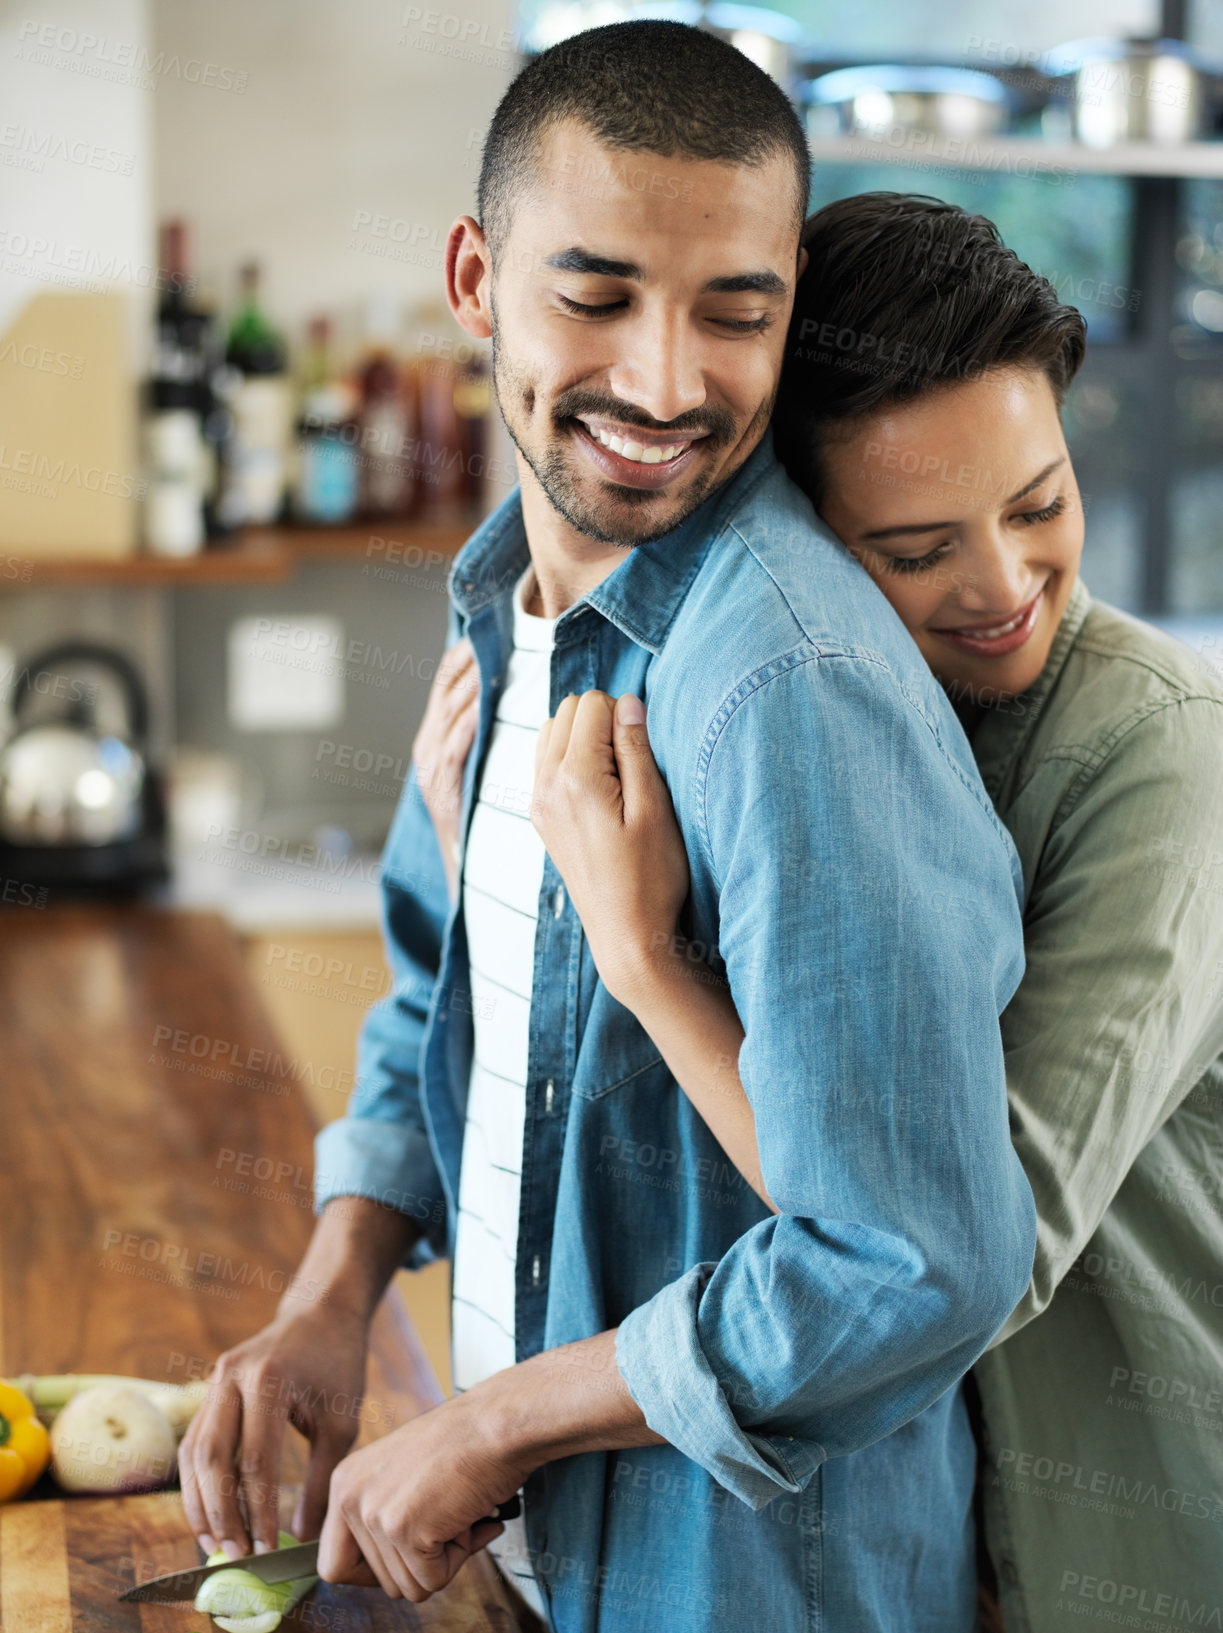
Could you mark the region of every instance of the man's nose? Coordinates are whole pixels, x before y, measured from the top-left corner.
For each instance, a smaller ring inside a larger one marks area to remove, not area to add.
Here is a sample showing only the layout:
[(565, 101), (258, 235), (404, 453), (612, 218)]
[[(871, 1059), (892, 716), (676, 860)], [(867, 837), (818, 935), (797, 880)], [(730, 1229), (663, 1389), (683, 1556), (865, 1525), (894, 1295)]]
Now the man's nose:
[(609, 374), (609, 385), (614, 394), (661, 422), (670, 422), (682, 414), (704, 406), (707, 397), (698, 337), (693, 334), (690, 324), (680, 315), (663, 311), (653, 314), (642, 314), (634, 323), (619, 326), (620, 352)]

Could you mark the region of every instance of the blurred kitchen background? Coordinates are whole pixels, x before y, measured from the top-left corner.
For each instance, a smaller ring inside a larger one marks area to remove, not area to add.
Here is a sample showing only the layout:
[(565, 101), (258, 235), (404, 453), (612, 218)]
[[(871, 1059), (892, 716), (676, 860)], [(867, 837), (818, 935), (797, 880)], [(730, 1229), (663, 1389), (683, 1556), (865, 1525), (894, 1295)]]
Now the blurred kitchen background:
[[(491, 400), (488, 357), (453, 325), (442, 299), (443, 244), (453, 216), (473, 209), (483, 130), (501, 92), (526, 55), (589, 25), (632, 15), (663, 15), (719, 29), (783, 81), (804, 113), (815, 160), (813, 203), (885, 187), (934, 194), (994, 217), (1010, 244), (1086, 315), (1092, 346), (1065, 413), (1088, 516), (1084, 577), (1095, 594), (1167, 626), (1217, 662), (1223, 646), (1223, 0), (779, 0), (772, 6), (693, 0), (425, 0), (1, 0), (0, 37), (0, 896), (15, 911), (123, 888), (170, 906), (219, 910), (242, 933), (259, 986), (301, 1058), (351, 1074), (353, 1040), (364, 1006), (386, 986), (377, 938), (377, 863), (446, 632), (446, 569), (473, 524), (513, 485), (511, 451)], [(319, 1095), (319, 1121), (343, 1111), (335, 1092)], [(448, 1375), (442, 1339), (431, 1358)]]
[[(116, 748), (74, 818), (47, 792), (42, 841), (60, 824), (63, 855), (40, 885), (168, 871), (169, 900), (220, 907), (243, 925), (370, 926), (377, 910), (376, 864), (445, 632), (445, 570), (471, 525), (512, 486), (511, 450), (492, 405), (487, 356), (455, 327), (442, 300), (442, 251), (452, 216), (472, 208), (483, 127), (523, 54), (585, 26), (629, 14), (663, 14), (720, 28), (785, 82), (805, 114), (816, 164), (813, 204), (878, 186), (934, 193), (983, 212), (1089, 321), (1091, 357), (1068, 402), (1067, 423), (1087, 507), (1086, 581), (1096, 594), (1175, 627), (1209, 653), (1223, 619), (1223, 0), (948, 0), (934, 8), (897, 0), (795, 0), (770, 8), (735, 3), (465, 0), (453, 13), (397, 0), (339, 7), (319, 1), (4, 0), (0, 42), (0, 704), (7, 733), (64, 718), (88, 734), (95, 712)], [(10, 741), (4, 768), (9, 791), (93, 768), (83, 743), (50, 772), (35, 743)], [(105, 844), (115, 791), (165, 839)], [(3, 840), (24, 839), (12, 792)], [(124, 744), (154, 772), (135, 796), (138, 768)]]

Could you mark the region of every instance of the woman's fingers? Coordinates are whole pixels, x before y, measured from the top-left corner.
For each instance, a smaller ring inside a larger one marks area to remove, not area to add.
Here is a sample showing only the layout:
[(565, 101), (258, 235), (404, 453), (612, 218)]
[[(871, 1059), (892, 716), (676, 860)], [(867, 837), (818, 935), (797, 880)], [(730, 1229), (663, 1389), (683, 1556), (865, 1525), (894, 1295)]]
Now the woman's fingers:
[(414, 747), (414, 755), (428, 754), (434, 743), (444, 739), (453, 720), (478, 697), (478, 680), (473, 651), (465, 638), (445, 653), (440, 661), (431, 686), (424, 716)]
[(619, 809), (622, 793), (613, 742), (614, 701), (604, 692), (592, 689), (579, 699), (565, 756), (567, 773), (587, 792), (597, 791), (611, 798)]
[(622, 784), (625, 815), (627, 822), (651, 816), (663, 800), (670, 810), (670, 798), (650, 744), (644, 706), (634, 694), (622, 694), (613, 710), (613, 741), (616, 761)]
[(465, 636), (447, 650), (439, 661), (434, 684), (444, 690), (452, 689), (474, 666), (475, 660), (474, 651), (469, 640)]
[(444, 737), (455, 720), (465, 712), (478, 705), (478, 677), (473, 660), (456, 671), (443, 683), (440, 669), (435, 685), (436, 689), (432, 697), (433, 715), (439, 735)]
[(535, 770), (537, 785), (541, 776), (548, 777), (554, 774), (564, 758), (579, 700), (577, 695), (569, 694), (561, 701), (554, 716), (544, 724), (537, 741)]
[(451, 724), (447, 740), (447, 755), (460, 764), (464, 763), (473, 741), (478, 720), (478, 698), (472, 695), (455, 716)]

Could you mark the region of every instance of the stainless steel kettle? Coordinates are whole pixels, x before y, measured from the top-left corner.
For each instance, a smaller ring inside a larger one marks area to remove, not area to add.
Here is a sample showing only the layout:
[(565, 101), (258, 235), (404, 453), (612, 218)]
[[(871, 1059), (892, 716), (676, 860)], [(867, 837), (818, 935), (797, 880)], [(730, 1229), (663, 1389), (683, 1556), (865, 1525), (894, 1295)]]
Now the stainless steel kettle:
[[(147, 729), (147, 698), (138, 670), (123, 653), (92, 641), (69, 641), (46, 649), (23, 664), (12, 699), (14, 731), (0, 751), (0, 838), (15, 846), (104, 846), (133, 837), (142, 828), (147, 770), (143, 750)], [(119, 681), (119, 719), (103, 723), (98, 706), (98, 687), (87, 680), (90, 671), (102, 670)], [(39, 677), (54, 676), (55, 684), (33, 720), (29, 717), (40, 700)]]

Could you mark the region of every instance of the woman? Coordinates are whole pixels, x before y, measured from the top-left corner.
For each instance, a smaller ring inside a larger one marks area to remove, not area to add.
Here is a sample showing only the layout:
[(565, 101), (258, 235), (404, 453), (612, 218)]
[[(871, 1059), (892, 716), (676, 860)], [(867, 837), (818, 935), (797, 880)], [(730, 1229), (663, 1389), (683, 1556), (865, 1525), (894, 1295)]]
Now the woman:
[[(1014, 1140), (1036, 1197), (1040, 1234), (1031, 1288), (974, 1372), (981, 1399), (986, 1533), (1008, 1630), (1051, 1633), (1087, 1618), (1167, 1630), (1223, 1624), (1223, 1153), (1216, 1132), (1223, 1078), (1223, 689), (1185, 648), (1090, 597), (1078, 578), (1083, 511), (1060, 424), (1061, 397), (1084, 357), (1083, 319), (1001, 244), (991, 223), (931, 199), (875, 193), (839, 202), (813, 216), (774, 425), (778, 452), (825, 522), (878, 585), (949, 694), (1024, 865), (1027, 975), (1002, 1020)], [(748, 1101), (734, 1069), (743, 1029), (696, 948), (687, 988), (652, 978), (681, 931), (664, 904), (682, 898), (688, 868), (665, 786), (650, 755), (641, 701), (567, 697), (539, 737), (533, 819), (567, 884), (605, 986), (638, 1016), (696, 1109), (770, 1208)], [(416, 747), (447, 856), (456, 842), (456, 802), (444, 796), (471, 743), (471, 676), (461, 645), (450, 656)]]

